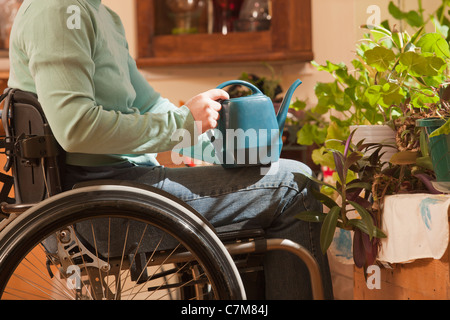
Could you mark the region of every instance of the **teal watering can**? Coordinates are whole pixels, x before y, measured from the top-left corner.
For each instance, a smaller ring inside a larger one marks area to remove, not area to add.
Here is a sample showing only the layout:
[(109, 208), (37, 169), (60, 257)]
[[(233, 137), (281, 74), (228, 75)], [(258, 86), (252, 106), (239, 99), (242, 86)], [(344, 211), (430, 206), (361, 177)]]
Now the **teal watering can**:
[(222, 107), (218, 123), (218, 127), (210, 132), (209, 136), (214, 146), (215, 153), (221, 165), (226, 168), (243, 167), (241, 166), (269, 165), (278, 161), (281, 153), (282, 145), (282, 135), (290, 103), (294, 92), (302, 82), (297, 79), (288, 90), (277, 115), (271, 99), (263, 94), (257, 87), (250, 83), (239, 80), (233, 80), (221, 84), (216, 88), (223, 89), (228, 86), (235, 85), (241, 85), (249, 88), (252, 92), (251, 96), (239, 97), (221, 101)]

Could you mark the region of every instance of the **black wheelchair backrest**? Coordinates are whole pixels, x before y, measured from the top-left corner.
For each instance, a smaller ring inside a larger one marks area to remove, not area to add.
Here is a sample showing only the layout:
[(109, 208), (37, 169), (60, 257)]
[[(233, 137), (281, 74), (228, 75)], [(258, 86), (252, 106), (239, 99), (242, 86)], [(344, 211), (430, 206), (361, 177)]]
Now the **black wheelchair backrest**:
[(4, 101), (1, 118), (5, 134), (1, 148), (5, 148), (5, 152), (7, 159), (4, 169), (7, 173), (11, 168), (14, 181), (15, 204), (30, 204), (37, 203), (49, 196), (61, 192), (60, 166), (64, 153), (54, 138), (36, 94), (15, 89), (7, 88), (2, 96)]

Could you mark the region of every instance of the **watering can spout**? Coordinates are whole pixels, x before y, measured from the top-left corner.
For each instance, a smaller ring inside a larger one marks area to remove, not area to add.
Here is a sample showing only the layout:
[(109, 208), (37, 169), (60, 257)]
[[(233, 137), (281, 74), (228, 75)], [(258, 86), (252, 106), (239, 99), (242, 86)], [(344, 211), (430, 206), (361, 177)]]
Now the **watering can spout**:
[(291, 86), (288, 90), (284, 98), (278, 113), (277, 117), (278, 127), (280, 132), (280, 136), (282, 135), (286, 120), (290, 104), (294, 91), (302, 84), (301, 80), (297, 79)]

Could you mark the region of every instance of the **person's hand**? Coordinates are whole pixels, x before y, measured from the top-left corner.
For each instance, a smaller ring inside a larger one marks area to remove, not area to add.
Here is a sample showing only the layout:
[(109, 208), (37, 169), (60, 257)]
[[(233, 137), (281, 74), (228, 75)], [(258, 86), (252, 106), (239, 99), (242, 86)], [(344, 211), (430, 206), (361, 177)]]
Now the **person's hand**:
[(212, 89), (194, 97), (187, 102), (186, 105), (190, 110), (197, 124), (198, 128), (198, 132), (203, 133), (209, 130), (217, 127), (217, 122), (219, 118), (219, 112), (222, 106), (217, 100), (225, 100), (230, 98), (227, 92), (221, 89)]

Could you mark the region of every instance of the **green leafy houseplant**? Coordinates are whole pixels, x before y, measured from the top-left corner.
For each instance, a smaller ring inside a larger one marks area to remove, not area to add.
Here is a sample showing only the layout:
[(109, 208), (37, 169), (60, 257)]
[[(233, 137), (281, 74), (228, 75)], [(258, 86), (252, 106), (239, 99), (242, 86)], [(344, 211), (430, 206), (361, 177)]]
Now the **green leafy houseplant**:
[[(335, 80), (328, 83), (317, 83), (315, 90), (318, 102), (307, 112), (298, 135), (298, 143), (304, 145), (316, 144), (318, 148), (313, 152), (313, 158), (316, 163), (328, 166), (333, 164), (332, 157), (326, 150), (326, 141), (348, 137), (350, 125), (367, 124), (390, 124), (392, 128), (398, 131), (397, 139), (407, 145), (413, 144), (408, 138), (418, 142), (418, 135), (411, 132), (411, 128), (403, 126), (406, 122), (425, 117), (445, 117), (449, 112), (449, 104), (443, 98), (448, 81), (448, 64), (450, 57), (450, 52), (447, 40), (448, 30), (439, 21), (446, 22), (441, 13), (447, 8), (446, 0), (433, 16), (442, 17), (430, 19), (438, 26), (435, 33), (425, 33), (425, 23), (422, 18), (415, 18), (414, 14), (401, 12), (391, 1), (390, 12), (419, 27), (412, 36), (406, 31), (400, 31), (395, 27), (391, 28), (387, 21), (378, 26), (362, 26), (369, 31), (356, 48), (356, 57), (351, 63), (352, 69), (341, 63), (337, 64), (327, 61), (325, 65), (314, 64), (318, 70), (330, 73)], [(307, 104), (303, 101), (298, 101), (291, 106), (295, 109), (305, 109)], [(449, 121), (434, 134), (448, 133), (450, 129)]]
[[(450, 58), (450, 52), (448, 44), (450, 39), (450, 21), (445, 14), (448, 11), (450, 3), (446, 0), (442, 0), (442, 3), (434, 13), (429, 16), (427, 21), (424, 12), (422, 0), (418, 0), (418, 9), (407, 12), (404, 12), (391, 1), (389, 5), (389, 11), (392, 16), (398, 20), (406, 22), (411, 27), (422, 31), (429, 21), (433, 25), (435, 32), (423, 36), (422, 42), (417, 44), (423, 51), (431, 53), (443, 59), (448, 67), (448, 62)], [(448, 69), (446, 68), (439, 74), (440, 78), (435, 78), (436, 82), (430, 82), (424, 81), (430, 88), (436, 92), (440, 99), (439, 101), (433, 101), (434, 106), (425, 117), (433, 117), (448, 118), (450, 108), (448, 102), (449, 98), (448, 77)], [(444, 125), (433, 133), (431, 137), (450, 133), (450, 121), (447, 121)]]

